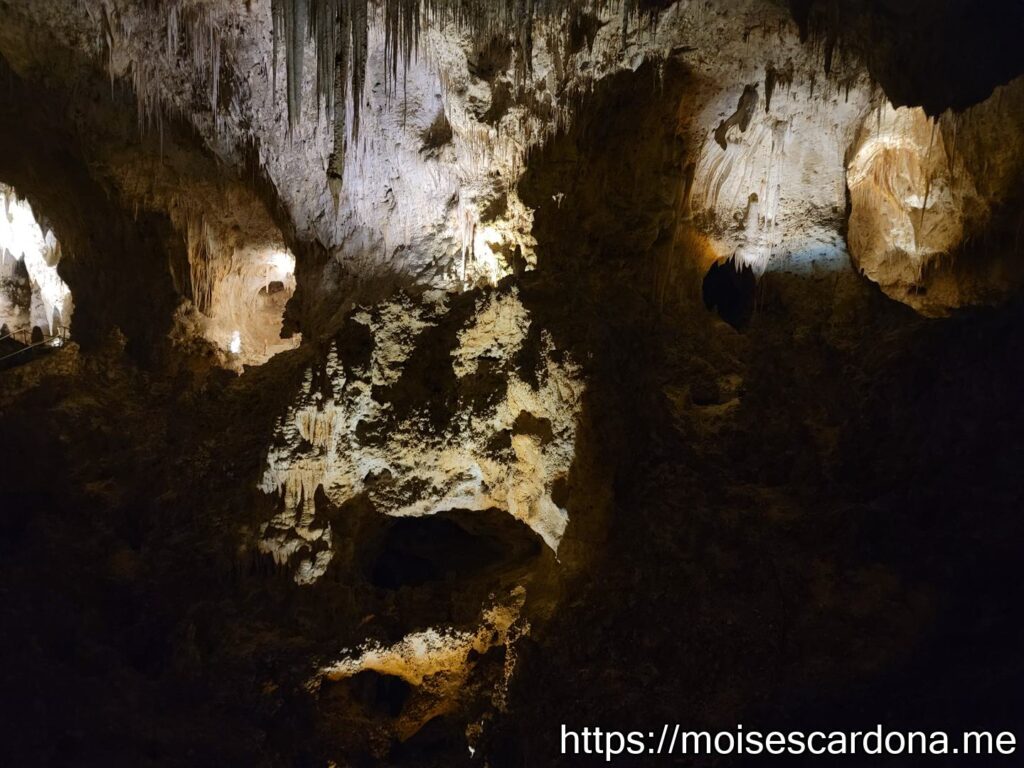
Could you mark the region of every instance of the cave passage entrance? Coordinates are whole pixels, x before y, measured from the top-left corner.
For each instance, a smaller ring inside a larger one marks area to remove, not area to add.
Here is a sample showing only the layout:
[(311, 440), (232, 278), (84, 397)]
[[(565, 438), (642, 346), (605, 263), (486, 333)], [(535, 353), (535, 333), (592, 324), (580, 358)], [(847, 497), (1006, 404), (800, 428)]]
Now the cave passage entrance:
[(5, 366), (33, 358), (28, 352), (33, 349), (61, 346), (68, 338), (73, 305), (71, 291), (58, 274), (58, 267), (62, 254), (60, 243), (45, 220), (39, 219), (28, 202), (19, 198), (13, 187), (0, 184), (0, 360)]
[(733, 259), (727, 259), (713, 264), (705, 276), (702, 287), (703, 302), (709, 311), (714, 311), (730, 325), (737, 329), (741, 329), (747, 326), (751, 319), (756, 305), (757, 278), (752, 268)]
[(190, 238), (189, 245), (191, 292), (198, 313), (200, 334), (226, 355), (226, 361), (232, 365), (260, 365), (279, 352), (294, 348), (300, 342), (297, 335), (285, 340), (281, 336), (282, 321), (287, 303), (294, 293), (296, 286), (294, 256), (279, 244), (216, 245), (207, 234), (199, 246)]

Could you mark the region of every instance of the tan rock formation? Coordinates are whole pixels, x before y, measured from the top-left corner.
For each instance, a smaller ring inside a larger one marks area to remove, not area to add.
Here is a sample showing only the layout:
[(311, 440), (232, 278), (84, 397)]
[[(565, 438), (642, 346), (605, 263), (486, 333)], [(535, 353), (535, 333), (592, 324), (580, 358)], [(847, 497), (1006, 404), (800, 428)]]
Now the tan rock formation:
[[(1018, 285), (1022, 275), (1018, 257), (1019, 244), (997, 235), (1007, 217), (1012, 223), (1024, 183), (1019, 149), (1024, 145), (1024, 127), (1009, 115), (1019, 115), (1024, 101), (1024, 81), (1020, 78), (962, 114), (947, 113), (930, 119), (921, 108), (882, 105), (866, 120), (850, 153), (848, 176), (851, 204), (848, 237), (852, 256), (857, 267), (889, 295), (929, 315), (943, 314), (958, 307), (997, 300)], [(981, 248), (971, 248), (970, 240), (980, 241)]]
[[(323, 365), (307, 370), (299, 397), (279, 422), (262, 485), (264, 492), (281, 494), (284, 509), (266, 526), (261, 547), (282, 563), (293, 562), (298, 583), (311, 583), (324, 573), (332, 558), (331, 526), (317, 521), (315, 499), (318, 488), (337, 506), (363, 494), (379, 513), (396, 517), (432, 515), (447, 510), (504, 510), (533, 529), (556, 552), (568, 521), (566, 512), (552, 500), (552, 487), (567, 476), (572, 460), (584, 383), (577, 367), (566, 355), (557, 354), (548, 332), (534, 328), (515, 288), (469, 294), (460, 299), (462, 318), (451, 319), (445, 296), (422, 302), (401, 296), (356, 313), (341, 338), (332, 342)], [(338, 349), (354, 334), (367, 334), (373, 349), (367, 360), (350, 359)], [(536, 362), (524, 371), (519, 354), (526, 343), (536, 345)], [(424, 374), (424, 365), (432, 368), (425, 385), (415, 377)], [(467, 299), (474, 301), (466, 318)]]

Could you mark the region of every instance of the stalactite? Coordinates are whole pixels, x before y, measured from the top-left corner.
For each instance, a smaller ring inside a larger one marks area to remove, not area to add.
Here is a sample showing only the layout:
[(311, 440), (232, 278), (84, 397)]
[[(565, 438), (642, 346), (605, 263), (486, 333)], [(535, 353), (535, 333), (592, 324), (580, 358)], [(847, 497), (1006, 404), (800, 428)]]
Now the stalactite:
[(211, 110), (216, 117), (218, 111), (219, 93), (221, 71), (221, 40), (219, 35), (214, 35), (212, 42), (211, 53)]
[(335, 82), (335, 71), (337, 64), (337, 52), (339, 37), (337, 27), (341, 9), (340, 0), (313, 0), (313, 6), (310, 18), (312, 36), (316, 42), (317, 86), (318, 100), (329, 118), (334, 112)]
[(951, 190), (956, 184), (956, 168), (955, 161), (958, 145), (958, 134), (960, 119), (960, 114), (953, 112), (950, 116), (950, 121), (952, 124), (952, 138), (949, 152), (947, 153), (948, 157), (948, 171), (950, 178), (950, 184)]
[(162, 13), (165, 26), (163, 42), (154, 53), (142, 43), (132, 41), (132, 17), (124, 16), (104, 5), (99, 19), (102, 43), (107, 60), (113, 96), (115, 84), (121, 76), (129, 79), (137, 102), (139, 131), (143, 136), (155, 128), (159, 134), (162, 153), (163, 141), (164, 110), (174, 109), (173, 100), (165, 100), (161, 85), (165, 80), (166, 70), (184, 66), (198, 88), (205, 87), (215, 127), (217, 125), (225, 49), (222, 34), (206, 7), (188, 7), (179, 0), (175, 0), (162, 8), (154, 6), (153, 13)]
[(190, 217), (188, 223), (187, 249), (193, 302), (199, 311), (205, 314), (209, 314), (212, 304), (214, 278), (213, 277), (212, 261), (215, 250), (208, 224), (200, 217)]
[(272, 30), (272, 52), (271, 57), (272, 79), (272, 95), (276, 102), (278, 74), (278, 61), (280, 49), (284, 41), (283, 26), (284, 4), (276, 0), (272, 0), (271, 8)]
[(179, 46), (180, 36), (180, 21), (179, 10), (176, 5), (171, 5), (168, 10), (167, 31), (167, 47), (166, 54), (168, 59), (172, 61), (176, 58)]
[(115, 78), (114, 57), (116, 40), (114, 30), (114, 25), (111, 19), (105, 4), (102, 8), (102, 39), (106, 48), (108, 59), (107, 63), (111, 89), (112, 96), (114, 92)]
[(520, 83), (524, 83), (532, 72), (533, 29), (534, 21), (534, 0), (518, 0), (514, 22), (516, 31), (520, 54), (517, 60), (517, 78)]
[(136, 61), (133, 65), (132, 76), (137, 105), (139, 135), (144, 135), (155, 126), (162, 137), (163, 117), (159, 83), (159, 79), (155, 71), (153, 62), (143, 61)]
[(310, 27), (309, 16), (309, 0), (272, 0), (272, 13), (274, 44), (274, 82), (276, 90), (277, 55), (280, 48), (284, 47), (287, 103), (290, 129), (295, 130), (301, 117), (302, 86), (304, 71), (304, 52), (306, 37)]
[(384, 0), (385, 53), (389, 66), (390, 82), (396, 82), (399, 63), (407, 70), (418, 43), (420, 28), (419, 0)]
[(344, 42), (351, 40), (352, 26), (351, 5), (347, 4), (340, 8), (336, 23), (336, 35), (341, 44), (335, 46), (334, 68), (332, 81), (333, 93), (331, 100), (334, 109), (327, 112), (333, 118), (333, 151), (329, 161), (328, 174), (332, 189), (337, 197), (343, 175), (347, 138), (346, 134), (349, 70), (351, 66), (351, 46)]
[[(301, 119), (305, 41), (312, 37), (316, 52), (318, 104), (334, 125), (334, 148), (327, 172), (335, 186), (340, 183), (348, 139), (358, 140), (368, 49), (368, 31), (372, 16), (368, 0), (272, 0), (273, 57), (273, 88), (277, 92), (278, 60), (283, 48), (289, 127), (294, 131)], [(451, 25), (480, 39), (496, 34), (513, 36), (518, 48), (516, 71), (520, 85), (532, 74), (533, 31), (537, 17), (560, 17), (586, 6), (601, 11), (611, 4), (610, 0), (381, 0), (381, 15), (385, 37), (386, 85), (389, 89), (397, 83), (398, 72), (407, 69), (417, 48), (424, 21), (437, 26)], [(624, 0), (624, 22), (643, 13), (639, 0)], [(350, 95), (353, 109), (347, 110)]]
[(349, 25), (351, 44), (350, 62), (353, 111), (351, 116), (353, 141), (358, 140), (359, 132), (361, 106), (365, 84), (366, 66), (369, 52), (368, 37), (369, 13), (368, 0), (349, 0), (350, 15), (351, 17)]

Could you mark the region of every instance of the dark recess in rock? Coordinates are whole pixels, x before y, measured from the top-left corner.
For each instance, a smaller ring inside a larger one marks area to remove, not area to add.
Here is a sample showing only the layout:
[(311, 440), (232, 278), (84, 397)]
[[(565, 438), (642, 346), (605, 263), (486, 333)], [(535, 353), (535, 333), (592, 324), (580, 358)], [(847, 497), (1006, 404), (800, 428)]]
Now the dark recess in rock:
[(739, 99), (736, 111), (730, 116), (721, 122), (714, 132), (714, 139), (724, 151), (727, 147), (727, 133), (730, 127), (737, 126), (742, 133), (746, 131), (758, 101), (757, 85), (746, 85)]
[(738, 265), (731, 260), (727, 260), (712, 265), (704, 279), (702, 286), (702, 293), (704, 304), (709, 310), (717, 312), (723, 319), (735, 328), (741, 329), (747, 325), (753, 315), (756, 303), (757, 281), (752, 269), (746, 265)]

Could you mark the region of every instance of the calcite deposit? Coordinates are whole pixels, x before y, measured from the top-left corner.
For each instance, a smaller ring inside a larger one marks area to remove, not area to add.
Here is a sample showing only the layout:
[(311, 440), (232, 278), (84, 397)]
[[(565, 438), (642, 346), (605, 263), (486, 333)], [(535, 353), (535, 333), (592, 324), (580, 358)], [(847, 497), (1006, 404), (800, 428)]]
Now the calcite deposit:
[(1024, 80), (1019, 79), (997, 89), (989, 98), (962, 113), (947, 112), (930, 119), (920, 107), (895, 108), (884, 102), (863, 124), (849, 155), (847, 182), (851, 201), (848, 238), (853, 259), (858, 268), (891, 296), (929, 315), (942, 314), (956, 308), (991, 301), (1018, 286), (1021, 274), (1014, 264), (995, 265), (999, 254), (1012, 254), (1020, 246), (999, 232), (1018, 217), (1021, 171), (1020, 153), (1015, 150), (1024, 143), (1024, 131), (1019, 120), (1006, 118), (1019, 114), (1024, 101)]
[[(333, 663), (322, 668), (310, 682), (311, 687), (322, 689), (328, 685), (348, 682), (349, 686), (361, 675), (371, 674), (375, 680), (394, 679), (410, 687), (410, 691), (399, 694), (402, 702), (396, 717), (386, 728), (389, 735), (403, 741), (413, 736), (434, 718), (445, 716), (474, 695), (483, 697), (500, 710), (504, 708), (508, 685), (515, 668), (515, 645), (530, 629), (529, 623), (521, 620), (520, 614), (525, 598), (525, 591), (518, 588), (483, 611), (479, 625), (474, 631), (440, 630), (430, 629), (410, 634), (388, 648), (373, 644), (349, 653)], [(505, 654), (501, 672), (490, 689), (476, 690), (472, 676), (478, 660), (494, 648)], [(468, 745), (474, 752), (479, 724), (474, 724), (467, 729)]]
[[(46, 65), (47, 47), (31, 44), (37, 29), (52, 29), (83, 65), (104, 69), (113, 84), (134, 93), (144, 145), (98, 156), (93, 164), (129, 206), (168, 210), (187, 248), (193, 284), (186, 294), (206, 320), (208, 339), (227, 352), (239, 330), (242, 362), (256, 362), (287, 346), (269, 339), (274, 321), (251, 306), (268, 302), (254, 295), (244, 310), (232, 304), (238, 274), (251, 292), (272, 254), (286, 250), (317, 255), (298, 267), (294, 325), (339, 321), (334, 307), (354, 290), (372, 299), (394, 285), (420, 284), (448, 290), (490, 282), (536, 264), (533, 212), (520, 198), (518, 184), (537, 149), (576, 119), (575, 113), (600, 81), (648, 62), (680, 64), (693, 74), (678, 113), (678, 134), (688, 147), (676, 171), (681, 182), (680, 217), (711, 243), (711, 257), (765, 270), (806, 270), (816, 262), (831, 270), (848, 262), (846, 197), (863, 198), (866, 155), (892, 132), (889, 101), (855, 51), (810, 43), (784, 7), (750, 0), (720, 6), (692, 0), (660, 4), (596, 4), (594, 8), (547, 5), (528, 17), (512, 6), (463, 13), (445, 2), (420, 17), (419, 2), (375, 4), (259, 0), (241, 5), (183, 0), (162, 4), (10, 1), (4, 48), (13, 69), (24, 74)], [(920, 300), (922, 264), (936, 254), (956, 260), (955, 244), (935, 232), (908, 250), (902, 234), (889, 246), (871, 245), (864, 205), (858, 205), (853, 224), (856, 265), (895, 297), (918, 307), (950, 308), (999, 291), (945, 288), (945, 299)], [(945, 118), (936, 150), (930, 136), (911, 139), (929, 171), (911, 183), (935, 188), (929, 205), (941, 205), (940, 155), (1000, 153), (999, 146), (1016, 146), (1013, 92), (965, 112), (957, 142), (952, 117)], [(223, 181), (209, 183), (197, 162), (187, 167), (176, 147), (182, 122), (223, 163), (244, 178), (253, 169), (272, 185), (276, 199), (269, 210)], [(976, 194), (967, 189), (980, 167), (952, 177), (981, 210), (1000, 206), (1019, 185), (1019, 169), (1009, 160), (997, 183)], [(165, 181), (145, 167), (153, 153), (164, 153), (176, 176)], [(969, 130), (968, 124), (1000, 120), (1011, 135)], [(881, 274), (874, 264), (884, 255), (894, 274)], [(71, 84), (81, 77), (77, 67), (60, 75)], [(108, 119), (90, 109), (97, 130)], [(345, 23), (333, 26), (324, 21), (338, 13)], [(916, 132), (905, 119), (896, 130)], [(251, 208), (244, 218), (223, 215)], [(706, 271), (707, 254), (694, 267)]]
[(440, 294), (428, 303), (402, 296), (356, 312), (338, 337), (329, 342), (325, 362), (305, 371), (300, 396), (278, 423), (262, 484), (264, 492), (280, 494), (284, 509), (266, 526), (261, 547), (283, 563), (294, 560), (296, 581), (310, 584), (325, 572), (332, 559), (332, 535), (329, 524), (317, 521), (316, 494), (321, 488), (330, 503), (339, 506), (362, 494), (379, 513), (396, 517), (431, 515), (450, 510), (502, 509), (531, 528), (556, 552), (569, 516), (552, 499), (554, 485), (565, 481), (572, 463), (584, 382), (573, 359), (557, 351), (548, 332), (535, 328), (514, 287), (461, 296), (456, 312)]

